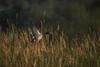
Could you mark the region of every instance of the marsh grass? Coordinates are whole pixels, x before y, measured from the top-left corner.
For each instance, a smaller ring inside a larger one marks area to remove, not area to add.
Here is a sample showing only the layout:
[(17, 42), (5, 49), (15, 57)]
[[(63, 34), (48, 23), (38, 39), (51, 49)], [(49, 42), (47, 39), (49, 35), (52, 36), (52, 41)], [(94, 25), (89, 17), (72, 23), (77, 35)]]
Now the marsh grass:
[(38, 42), (35, 43), (31, 41), (31, 40), (28, 33), (24, 31), (20, 31), (18, 34), (18, 31), (13, 31), (6, 34), (4, 33), (0, 33), (0, 67), (100, 67), (100, 38), (99, 34), (97, 38), (94, 33), (91, 37), (90, 34), (84, 35), (81, 39), (77, 37), (78, 38), (73, 38), (69, 43), (69, 38), (67, 37), (65, 41), (64, 33), (60, 32), (61, 33), (56, 32), (52, 32), (52, 34), (50, 35), (42, 35), (44, 36), (42, 40)]

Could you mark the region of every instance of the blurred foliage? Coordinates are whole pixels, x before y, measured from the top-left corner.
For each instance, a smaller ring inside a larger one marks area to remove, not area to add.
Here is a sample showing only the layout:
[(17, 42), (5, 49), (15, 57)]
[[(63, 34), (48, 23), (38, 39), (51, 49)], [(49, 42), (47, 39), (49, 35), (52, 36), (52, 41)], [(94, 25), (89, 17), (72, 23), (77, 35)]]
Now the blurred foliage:
[[(34, 26), (34, 22), (38, 21), (36, 20), (41, 20), (38, 18), (43, 18), (41, 19), (45, 20), (45, 25), (50, 27), (52, 26), (56, 28), (58, 25), (59, 24), (62, 29), (66, 31), (70, 34), (72, 34), (79, 31), (87, 31), (88, 27), (92, 25), (92, 24), (96, 26), (97, 27), (99, 27), (100, 25), (99, 23), (100, 19), (99, 20), (100, 16), (99, 11), (100, 9), (98, 8), (99, 9), (94, 9), (94, 11), (88, 9), (93, 7), (90, 6), (95, 2), (99, 0), (0, 0), (0, 24), (4, 23), (4, 25), (8, 23), (11, 24), (15, 24), (20, 27), (20, 26), (24, 26), (25, 27), (29, 26), (33, 24)], [(92, 8), (97, 8), (95, 7), (94, 7)], [(1, 19), (3, 18), (4, 20)]]

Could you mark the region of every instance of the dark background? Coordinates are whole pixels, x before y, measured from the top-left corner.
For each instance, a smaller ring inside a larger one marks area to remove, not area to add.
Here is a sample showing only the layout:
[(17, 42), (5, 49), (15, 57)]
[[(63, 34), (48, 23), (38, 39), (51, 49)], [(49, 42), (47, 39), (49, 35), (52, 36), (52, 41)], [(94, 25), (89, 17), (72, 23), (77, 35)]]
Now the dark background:
[(80, 32), (87, 32), (89, 28), (90, 27), (99, 28), (100, 26), (100, 1), (98, 0), (0, 0), (0, 25), (2, 29), (2, 30), (6, 30), (7, 28), (13, 24), (16, 24), (14, 25), (20, 28), (25, 27), (23, 28), (27, 27), (25, 28), (32, 26), (30, 27), (34, 26), (36, 22), (40, 22), (41, 20), (45, 23), (43, 23), (44, 27), (49, 29), (50, 28), (54, 27), (55, 30), (59, 24), (60, 28), (60, 29), (64, 30), (67, 34), (74, 34)]

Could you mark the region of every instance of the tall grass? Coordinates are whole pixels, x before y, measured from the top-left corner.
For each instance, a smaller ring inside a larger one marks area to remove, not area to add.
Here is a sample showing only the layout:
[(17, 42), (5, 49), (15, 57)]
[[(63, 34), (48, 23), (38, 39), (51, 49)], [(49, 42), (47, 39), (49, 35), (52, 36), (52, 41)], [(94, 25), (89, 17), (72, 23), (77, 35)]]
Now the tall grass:
[(65, 41), (64, 33), (53, 32), (51, 33), (53, 34), (44, 36), (42, 40), (38, 42), (33, 43), (29, 37), (29, 34), (26, 32), (25, 31), (21, 32), (13, 31), (15, 32), (6, 33), (8, 34), (2, 33), (0, 35), (0, 67), (100, 67), (100, 38), (99, 34), (98, 37), (94, 35), (90, 36), (90, 34), (85, 35), (80, 38), (73, 38), (70, 42), (68, 36)]

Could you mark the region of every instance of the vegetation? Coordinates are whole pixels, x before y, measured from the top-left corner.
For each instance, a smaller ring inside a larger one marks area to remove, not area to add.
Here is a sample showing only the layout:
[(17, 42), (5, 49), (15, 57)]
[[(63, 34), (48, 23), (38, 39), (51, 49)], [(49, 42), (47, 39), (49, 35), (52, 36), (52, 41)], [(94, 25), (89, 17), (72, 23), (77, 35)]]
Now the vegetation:
[(93, 24), (97, 27), (100, 27), (100, 18), (99, 20), (100, 16), (100, 8), (99, 4), (100, 2), (97, 0), (1, 0), (0, 3), (0, 25), (2, 28), (3, 31), (4, 29), (9, 27), (8, 24), (9, 22), (10, 26), (12, 24), (14, 24), (19, 27), (31, 27), (29, 26), (34, 25), (34, 23), (41, 20), (45, 20), (46, 23), (43, 24), (47, 25), (51, 25), (55, 27), (56, 26), (58, 25), (56, 24), (60, 24), (61, 28), (63, 28), (64, 31), (69, 32), (71, 32), (67, 34), (74, 34), (72, 33), (78, 31), (78, 32), (82, 30), (82, 32), (85, 31), (87, 31), (87, 28), (92, 24)]
[[(100, 20), (100, 1), (98, 0), (0, 0), (0, 67), (100, 67)], [(31, 38), (29, 34), (31, 32), (26, 31), (24, 31), (30, 27), (32, 27), (38, 22), (43, 22), (42, 27), (40, 28), (47, 28), (45, 29), (46, 30), (40, 29), (43, 30), (43, 38), (41, 41), (37, 42), (32, 42)], [(50, 34), (44, 35), (45, 31), (48, 31), (48, 28), (50, 30)], [(91, 27), (92, 28), (88, 30), (89, 27)], [(15, 27), (17, 28), (15, 30), (14, 26)], [(54, 30), (57, 29), (57, 31)]]
[(0, 33), (0, 67), (100, 67), (100, 35), (95, 33), (87, 34), (81, 37), (73, 38), (70, 42), (69, 37), (66, 37), (66, 40), (63, 32), (58, 33), (59, 31), (54, 32), (53, 31), (51, 35), (46, 35), (46, 37), (43, 33), (44, 37), (43, 38), (40, 42), (32, 42), (30, 38), (29, 39), (29, 34), (26, 32), (25, 31), (17, 33), (19, 32), (17, 31), (14, 31), (10, 32), (6, 33), (8, 34), (2, 33)]

